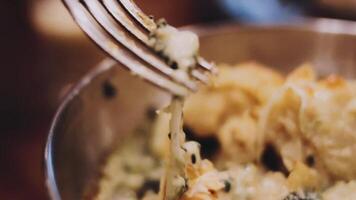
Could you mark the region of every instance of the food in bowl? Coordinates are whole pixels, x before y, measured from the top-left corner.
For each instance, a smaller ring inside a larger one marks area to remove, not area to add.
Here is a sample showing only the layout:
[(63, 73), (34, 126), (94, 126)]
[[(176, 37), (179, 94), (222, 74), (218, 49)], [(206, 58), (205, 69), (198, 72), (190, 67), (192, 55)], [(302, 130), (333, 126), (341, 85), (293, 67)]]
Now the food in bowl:
[[(169, 124), (172, 116), (169, 112), (161, 110), (154, 119), (149, 119), (123, 142), (109, 158), (103, 169), (103, 176), (99, 183), (96, 199), (142, 199), (219, 200), (223, 199), (244, 200), (266, 200), (323, 199), (327, 200), (342, 199), (356, 199), (356, 178), (355, 157), (353, 153), (356, 149), (356, 134), (354, 133), (356, 121), (356, 81), (347, 80), (335, 74), (319, 78), (311, 66), (306, 64), (297, 68), (286, 76), (266, 66), (251, 61), (234, 66), (220, 65), (220, 73), (212, 79), (212, 84), (203, 88), (199, 92), (188, 97), (184, 106), (184, 128), (186, 139), (180, 135), (182, 162), (178, 163), (172, 162), (172, 131)], [(167, 184), (167, 174), (173, 169), (185, 176), (173, 178)], [(179, 102), (176, 102), (178, 107), (170, 106), (169, 110), (179, 112)], [(169, 194), (164, 191), (168, 189), (173, 192)]]

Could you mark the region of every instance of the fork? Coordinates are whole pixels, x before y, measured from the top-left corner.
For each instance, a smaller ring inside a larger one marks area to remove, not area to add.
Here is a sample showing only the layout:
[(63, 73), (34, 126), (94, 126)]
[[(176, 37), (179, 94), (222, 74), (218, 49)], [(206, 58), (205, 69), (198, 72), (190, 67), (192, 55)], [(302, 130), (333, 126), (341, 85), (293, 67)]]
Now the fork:
[(198, 82), (207, 83), (209, 78), (209, 74), (214, 71), (214, 65), (208, 62), (201, 57), (197, 57), (197, 66), (191, 72), (191, 79), (185, 79), (175, 73), (175, 70), (170, 67), (162, 56), (153, 50), (149, 43), (150, 33), (155, 30), (157, 26), (153, 18), (143, 13), (137, 5), (131, 0), (62, 0), (74, 19), (84, 32), (102, 49), (110, 56), (127, 68), (135, 74), (147, 80), (157, 86), (166, 90), (175, 95), (184, 96), (192, 91), (196, 91), (198, 87)]

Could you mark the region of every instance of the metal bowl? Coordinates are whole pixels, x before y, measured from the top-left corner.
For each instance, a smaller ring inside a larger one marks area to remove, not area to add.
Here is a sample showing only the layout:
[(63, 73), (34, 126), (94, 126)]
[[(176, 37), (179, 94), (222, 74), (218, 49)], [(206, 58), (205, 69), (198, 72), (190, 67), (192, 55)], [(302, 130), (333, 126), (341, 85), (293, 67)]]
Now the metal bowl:
[[(103, 161), (124, 134), (128, 134), (143, 120), (147, 111), (153, 108), (159, 108), (168, 103), (170, 96), (164, 92), (150, 85), (139, 78), (132, 75), (121, 67), (114, 66), (114, 62), (108, 59), (82, 79), (71, 91), (59, 109), (54, 119), (49, 135), (45, 155), (47, 185), (52, 199), (80, 200), (95, 182), (99, 174), (99, 169)], [(233, 64), (245, 61), (254, 60), (285, 72), (303, 63), (308, 62), (312, 63), (321, 74), (336, 72), (348, 77), (356, 77), (356, 23), (333, 20), (315, 19), (292, 25), (274, 26), (255, 26), (243, 27), (233, 24), (186, 27), (197, 32), (201, 37), (201, 52), (203, 56), (218, 63), (229, 63)]]

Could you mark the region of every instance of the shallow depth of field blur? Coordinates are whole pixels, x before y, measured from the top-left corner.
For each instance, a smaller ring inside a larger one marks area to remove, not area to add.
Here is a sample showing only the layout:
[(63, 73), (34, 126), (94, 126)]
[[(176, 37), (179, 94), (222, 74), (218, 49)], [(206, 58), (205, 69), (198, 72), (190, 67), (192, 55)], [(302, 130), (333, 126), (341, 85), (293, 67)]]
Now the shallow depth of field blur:
[[(23, 200), (35, 199), (37, 200), (48, 199), (44, 184), (43, 167), (43, 153), (46, 139), (51, 120), (61, 100), (72, 84), (92, 68), (105, 56), (81, 31), (72, 20), (60, 0), (0, 0), (0, 56), (1, 60), (0, 85), (0, 199)], [(355, 0), (239, 0), (137, 0), (138, 5), (147, 13), (155, 15), (157, 19), (163, 16), (170, 23), (175, 26), (233, 20), (237, 23), (289, 23), (300, 20), (301, 16), (337, 18), (351, 20), (356, 20), (356, 5)]]

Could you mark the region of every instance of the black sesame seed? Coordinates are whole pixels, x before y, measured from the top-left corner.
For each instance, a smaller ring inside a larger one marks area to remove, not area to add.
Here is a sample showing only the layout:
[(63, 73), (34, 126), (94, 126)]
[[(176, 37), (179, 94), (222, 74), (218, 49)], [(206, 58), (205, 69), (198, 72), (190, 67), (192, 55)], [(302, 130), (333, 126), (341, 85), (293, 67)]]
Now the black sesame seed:
[(178, 69), (178, 65), (177, 62), (172, 62), (170, 66), (173, 70), (177, 70)]
[(117, 94), (117, 90), (116, 89), (112, 83), (108, 81), (105, 81), (102, 86), (102, 92), (105, 98), (110, 99), (114, 98)]
[(195, 164), (197, 160), (196, 161), (196, 156), (197, 155), (193, 154), (191, 156), (191, 161), (194, 165)]
[(146, 111), (146, 115), (149, 120), (154, 120), (157, 115), (156, 110), (154, 107), (149, 107)]
[(307, 165), (310, 167), (313, 167), (315, 164), (315, 159), (313, 155), (309, 155), (305, 158), (307, 159), (305, 160)]
[(171, 133), (169, 133), (168, 136), (169, 139), (171, 139)]
[(230, 192), (231, 188), (231, 184), (230, 181), (226, 180), (224, 182), (224, 191), (226, 192)]

